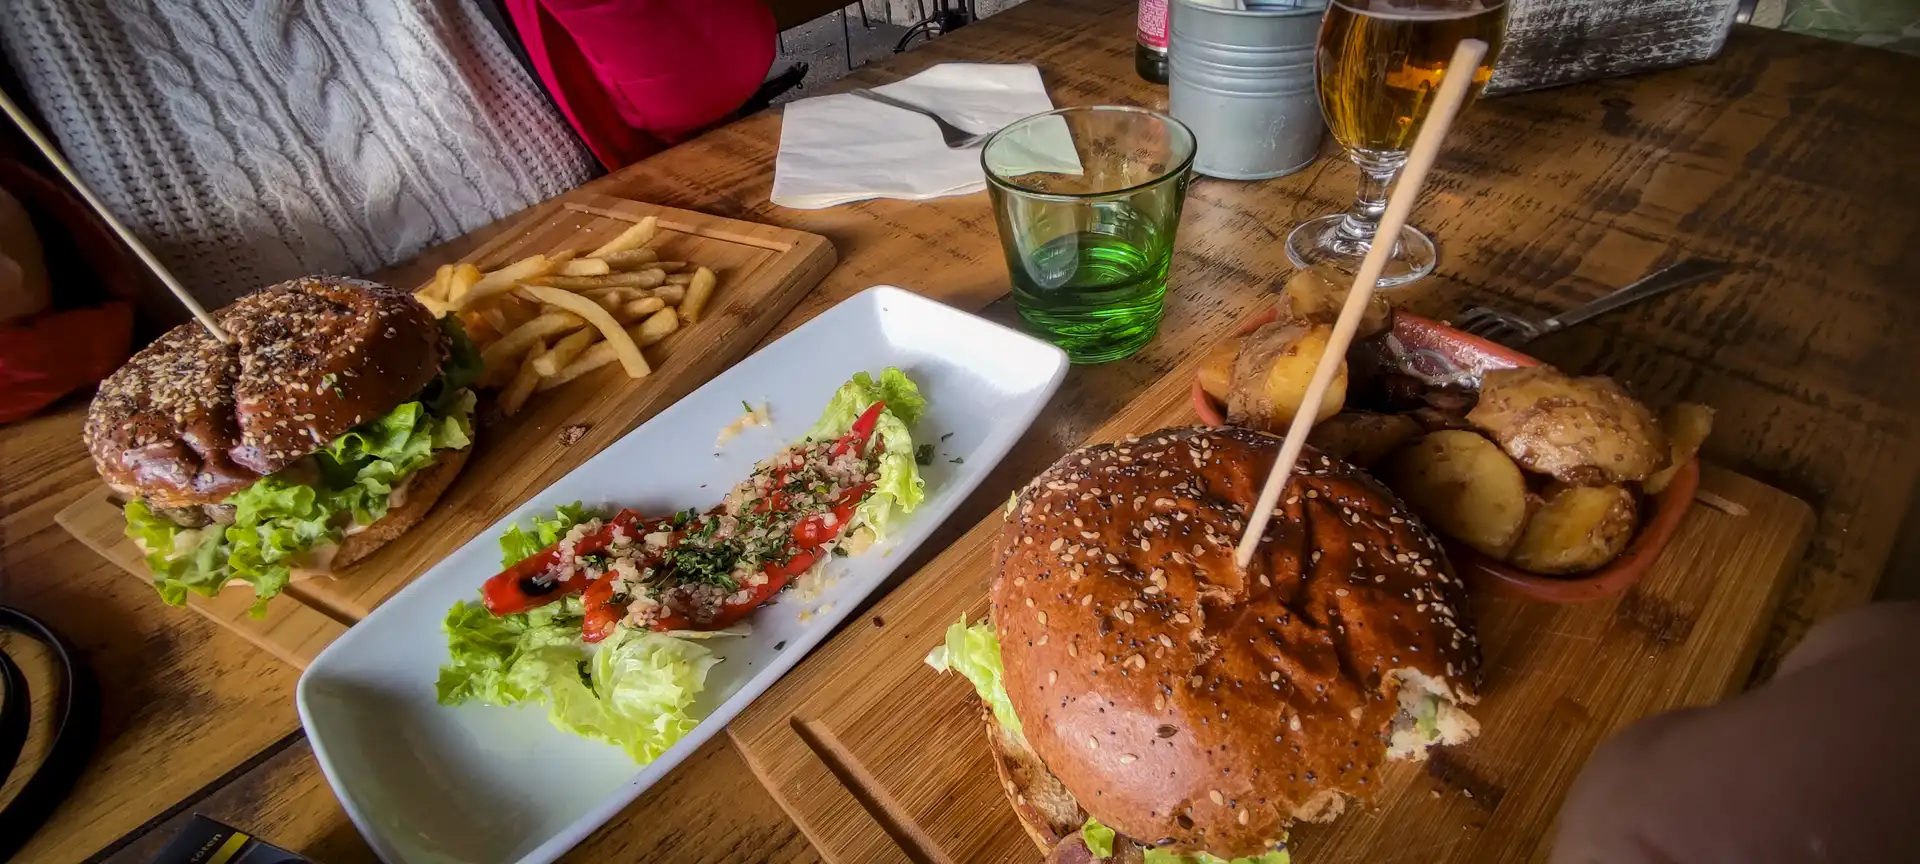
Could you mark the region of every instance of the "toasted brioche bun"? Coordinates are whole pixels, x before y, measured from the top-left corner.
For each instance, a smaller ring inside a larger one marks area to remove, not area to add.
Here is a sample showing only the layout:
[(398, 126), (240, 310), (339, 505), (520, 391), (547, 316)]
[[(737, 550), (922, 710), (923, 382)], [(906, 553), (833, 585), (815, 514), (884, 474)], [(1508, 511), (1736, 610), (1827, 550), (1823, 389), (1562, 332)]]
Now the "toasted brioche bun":
[(84, 438), (101, 476), (113, 490), (163, 509), (211, 505), (314, 452), (360, 423), (383, 415), (414, 396), (439, 374), (449, 350), (437, 320), (410, 293), (374, 283), (335, 277), (308, 277), (274, 285), (243, 297), (214, 314), (233, 344), (221, 345), (197, 323), (181, 324), (135, 355), (101, 384), (84, 425)]
[[(1429, 740), (1414, 733), (1413, 711), (1438, 701), (1442, 742), (1466, 740), (1478, 727), (1454, 706), (1475, 702), (1480, 656), (1466, 616), (1466, 594), (1431, 534), (1383, 486), (1356, 468), (1312, 453), (1303, 458), (1248, 571), (1234, 566), (1234, 546), (1278, 450), (1279, 438), (1245, 429), (1190, 427), (1069, 453), (1024, 489), (998, 540), (1000, 567), (991, 588), (992, 614), (1002, 649), (1005, 688), (1036, 760), (1080, 806), (1121, 835), (1177, 853), (1206, 852), (1227, 858), (1260, 854), (1282, 840), (1291, 821), (1325, 821), (1338, 815), (1351, 798), (1368, 799), (1378, 785), (1378, 767), (1387, 757), (1422, 758)], [(1020, 781), (1037, 841), (1058, 834), (1067, 811), (1019, 757), (995, 757), (1007, 781)]]

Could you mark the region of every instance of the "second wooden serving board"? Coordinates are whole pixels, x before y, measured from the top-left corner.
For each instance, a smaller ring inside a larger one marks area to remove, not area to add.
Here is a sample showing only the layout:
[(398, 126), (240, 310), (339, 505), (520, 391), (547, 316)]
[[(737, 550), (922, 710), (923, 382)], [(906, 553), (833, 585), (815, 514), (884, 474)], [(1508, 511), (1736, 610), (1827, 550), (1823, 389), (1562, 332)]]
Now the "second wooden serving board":
[[(652, 244), (664, 259), (690, 261), (716, 270), (720, 283), (703, 319), (646, 350), (654, 374), (632, 381), (615, 363), (547, 392), (535, 394), (518, 416), (490, 421), (484, 398), (473, 454), (458, 478), (421, 524), (335, 577), (294, 582), (260, 619), (250, 617), (251, 590), (232, 587), (213, 597), (190, 596), (190, 607), (301, 669), (346, 628), (488, 525), (622, 435), (745, 356), (836, 263), (832, 244), (819, 235), (600, 195), (576, 194), (538, 213), (465, 258), (486, 271), (536, 253), (592, 249), (648, 216), (657, 217), (659, 236)], [(136, 578), (150, 580), (139, 551), (125, 536), (122, 513), (103, 486), (55, 516), (67, 531)]]
[[(1634, 719), (1660, 711), (1719, 700), (1745, 681), (1771, 611), (1809, 539), (1813, 514), (1803, 502), (1746, 477), (1707, 467), (1700, 488), (1719, 508), (1696, 503), (1647, 577), (1618, 597), (1572, 606), (1553, 606), (1476, 596), (1473, 605), (1485, 661), (1484, 701), (1473, 711), (1485, 730), (1477, 741), (1438, 752), (1426, 764), (1391, 763), (1373, 808), (1355, 809), (1331, 825), (1295, 827), (1291, 847), (1301, 863), (1538, 861), (1547, 855), (1555, 814), (1570, 782), (1600, 739)], [(981, 710), (965, 679), (933, 672), (922, 659), (956, 620), (984, 618), (1001, 513), (994, 513), (808, 660), (738, 718), (729, 731), (757, 775), (825, 857), (834, 862), (928, 861), (935, 862), (1038, 861), (1041, 854), (1016, 823), (988, 758)], [(1101, 442), (1195, 421), (1189, 406), (1190, 367), (1156, 384), (1094, 436)]]

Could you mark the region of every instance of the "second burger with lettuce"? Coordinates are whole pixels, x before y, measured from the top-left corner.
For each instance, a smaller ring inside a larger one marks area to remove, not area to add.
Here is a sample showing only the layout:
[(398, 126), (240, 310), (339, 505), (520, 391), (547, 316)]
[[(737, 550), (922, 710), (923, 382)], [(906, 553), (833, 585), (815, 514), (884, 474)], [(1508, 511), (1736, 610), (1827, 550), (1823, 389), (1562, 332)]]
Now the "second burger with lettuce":
[(472, 442), (475, 395), (470, 387), (480, 373), (480, 360), (455, 318), (438, 320), (408, 293), (375, 283), (335, 277), (306, 277), (256, 291), (214, 313), (232, 343), (223, 345), (196, 323), (181, 324), (138, 353), (103, 382), (89, 410), (83, 436), (103, 479), (126, 500), (127, 534), (141, 546), (162, 598), (179, 605), (189, 591), (210, 595), (231, 584), (251, 587), (258, 612), (296, 576), (335, 572), (405, 532), (421, 519), (460, 470)]
[(1463, 743), (1479, 729), (1462, 707), (1476, 702), (1480, 659), (1462, 587), (1431, 534), (1383, 486), (1347, 464), (1312, 454), (1303, 457), (1248, 570), (1235, 566), (1235, 546), (1279, 448), (1279, 438), (1240, 428), (1178, 428), (1068, 454), (1010, 501), (990, 592), (991, 620), (954, 625), (927, 662), (970, 679), (987, 710), (987, 743), (1016, 815), (1053, 864), (1109, 860), (1123, 864), (1285, 864), (1290, 823), (1327, 821), (1377, 791), (1380, 765), (1387, 759), (1423, 759), (1430, 745)]

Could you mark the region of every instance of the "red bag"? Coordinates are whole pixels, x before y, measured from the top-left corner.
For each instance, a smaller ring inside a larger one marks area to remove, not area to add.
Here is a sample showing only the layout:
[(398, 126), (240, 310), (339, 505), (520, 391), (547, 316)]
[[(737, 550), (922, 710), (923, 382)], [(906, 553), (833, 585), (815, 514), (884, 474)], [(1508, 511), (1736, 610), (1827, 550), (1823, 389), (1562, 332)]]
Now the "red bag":
[(128, 355), (133, 325), (133, 307), (124, 301), (112, 301), (96, 307), (46, 313), (22, 325), (0, 327), (0, 425), (24, 419), (70, 393), (93, 385), (117, 369)]
[(142, 269), (99, 217), (63, 184), (56, 183), (16, 162), (0, 159), (0, 186), (19, 200), (28, 212), (42, 246), (55, 308), (10, 324), (0, 324), (0, 425), (24, 419), (67, 395), (88, 388), (113, 372), (130, 354), (134, 322), (133, 298), (138, 295)]

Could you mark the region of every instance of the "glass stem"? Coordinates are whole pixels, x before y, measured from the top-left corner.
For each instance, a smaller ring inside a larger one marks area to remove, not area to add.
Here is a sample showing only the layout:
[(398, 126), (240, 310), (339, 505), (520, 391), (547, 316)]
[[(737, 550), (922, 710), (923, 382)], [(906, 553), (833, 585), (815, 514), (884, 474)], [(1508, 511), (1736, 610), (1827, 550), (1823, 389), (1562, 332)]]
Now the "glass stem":
[(1373, 153), (1361, 151), (1349, 151), (1349, 156), (1360, 169), (1361, 179), (1352, 208), (1343, 216), (1337, 229), (1340, 239), (1362, 245), (1370, 244), (1376, 234), (1379, 222), (1385, 210), (1390, 186), (1405, 163), (1407, 154), (1403, 152)]

